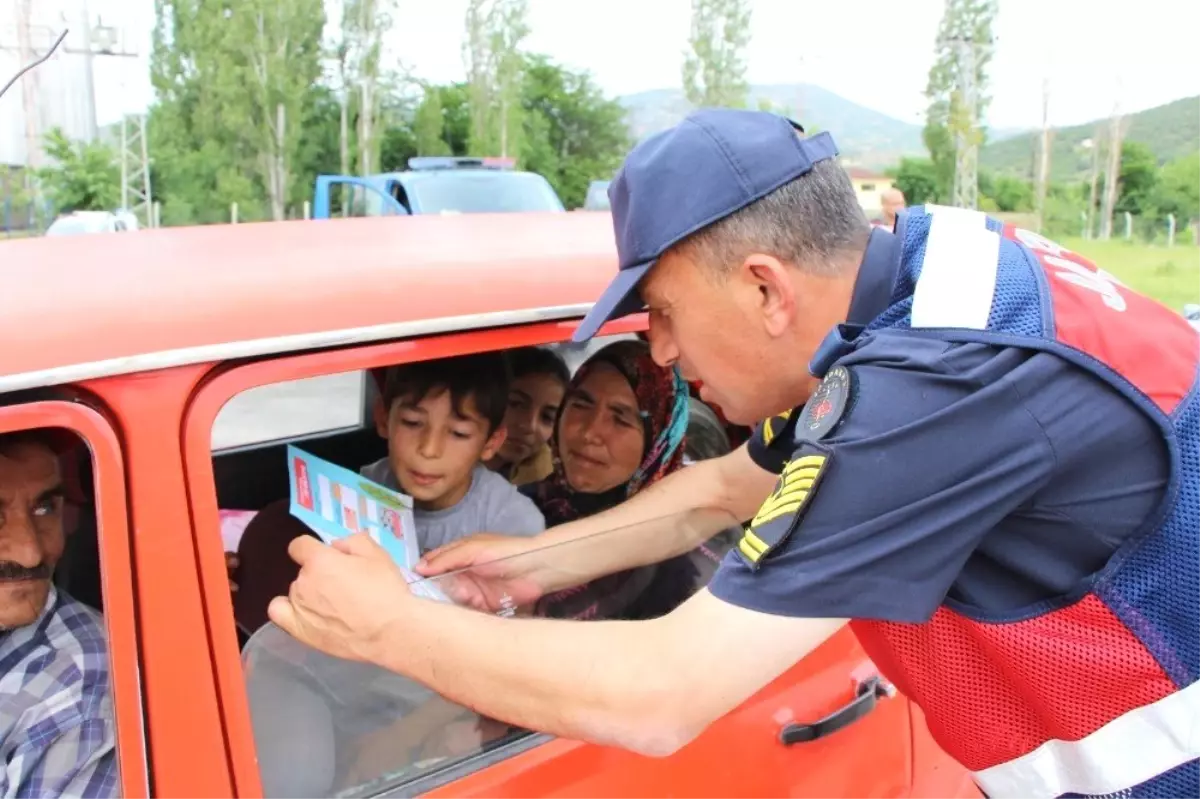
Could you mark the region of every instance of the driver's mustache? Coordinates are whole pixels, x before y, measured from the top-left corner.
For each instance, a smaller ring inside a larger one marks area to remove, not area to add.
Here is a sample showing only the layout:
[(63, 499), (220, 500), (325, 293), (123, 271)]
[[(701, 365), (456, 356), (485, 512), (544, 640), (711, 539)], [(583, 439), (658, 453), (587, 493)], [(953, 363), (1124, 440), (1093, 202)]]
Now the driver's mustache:
[(50, 567), (44, 563), (31, 567), (12, 561), (0, 561), (0, 581), (9, 581), (32, 580), (49, 579), (51, 575)]

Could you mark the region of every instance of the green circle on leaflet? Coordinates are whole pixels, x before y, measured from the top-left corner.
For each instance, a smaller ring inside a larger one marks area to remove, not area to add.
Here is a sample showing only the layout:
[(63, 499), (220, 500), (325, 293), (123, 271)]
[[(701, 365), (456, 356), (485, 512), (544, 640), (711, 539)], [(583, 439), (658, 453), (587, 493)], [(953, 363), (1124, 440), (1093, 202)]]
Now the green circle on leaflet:
[(813, 441), (818, 441), (830, 432), (837, 424), (845, 413), (851, 392), (852, 378), (850, 371), (844, 366), (835, 366), (826, 375), (806, 404), (799, 425), (802, 439)]

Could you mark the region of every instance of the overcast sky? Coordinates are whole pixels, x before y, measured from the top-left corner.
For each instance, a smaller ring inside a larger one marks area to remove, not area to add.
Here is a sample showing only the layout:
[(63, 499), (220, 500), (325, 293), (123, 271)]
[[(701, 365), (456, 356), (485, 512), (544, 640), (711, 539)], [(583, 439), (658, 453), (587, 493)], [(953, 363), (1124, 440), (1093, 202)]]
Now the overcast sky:
[[(1196, 0), (1140, 0), (1111, 6), (1085, 0), (1002, 0), (996, 28), (997, 50), (991, 69), (990, 125), (1001, 127), (1040, 126), (1042, 78), (1052, 78), (1052, 124), (1074, 124), (1109, 115), (1118, 96), (1127, 110), (1139, 110), (1200, 93), (1200, 2)], [(922, 123), (926, 103), (922, 96), (943, 4), (942, 0), (825, 0), (753, 0), (748, 79), (753, 83), (810, 82), (898, 119)], [(590, 70), (599, 85), (612, 95), (679, 86), (682, 55), (688, 37), (690, 0), (528, 0), (531, 32), (525, 46), (572, 67)], [(398, 0), (398, 22), (389, 43), (391, 55), (420, 77), (440, 82), (463, 78), (462, 33), (466, 0)], [(118, 118), (125, 105), (143, 105), (150, 96), (144, 58), (135, 63), (119, 59), (101, 59), (97, 66), (98, 110), (102, 123)], [(148, 53), (152, 10), (151, 0), (90, 0), (91, 7), (113, 20), (122, 19), (143, 51)]]

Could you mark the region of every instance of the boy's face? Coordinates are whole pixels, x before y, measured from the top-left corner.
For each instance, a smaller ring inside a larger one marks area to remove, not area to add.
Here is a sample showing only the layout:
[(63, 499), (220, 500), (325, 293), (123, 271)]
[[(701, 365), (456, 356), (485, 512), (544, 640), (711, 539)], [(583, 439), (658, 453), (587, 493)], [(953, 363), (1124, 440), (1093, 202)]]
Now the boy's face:
[(500, 427), (489, 435), (487, 420), (476, 410), (474, 399), (469, 396), (462, 404), (461, 415), (455, 411), (449, 390), (436, 389), (418, 401), (411, 397), (401, 397), (393, 402), (390, 410), (385, 410), (381, 400), (376, 402), (375, 415), (377, 431), (388, 440), (390, 465), (402, 491), (411, 496), (418, 507), (429, 510), (437, 510), (451, 507), (463, 498), (470, 486), (472, 471), (477, 464), (494, 456), (505, 440), (504, 428)]

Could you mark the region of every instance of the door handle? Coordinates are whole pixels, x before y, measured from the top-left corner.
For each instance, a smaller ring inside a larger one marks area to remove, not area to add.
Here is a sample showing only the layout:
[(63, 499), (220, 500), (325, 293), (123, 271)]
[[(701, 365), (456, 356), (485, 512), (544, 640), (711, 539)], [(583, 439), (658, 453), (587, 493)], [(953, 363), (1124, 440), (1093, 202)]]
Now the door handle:
[(829, 735), (863, 718), (874, 709), (879, 698), (893, 696), (896, 688), (876, 675), (858, 684), (856, 691), (856, 698), (846, 705), (829, 715), (815, 722), (807, 724), (795, 723), (787, 724), (780, 732), (780, 741), (785, 745), (809, 742)]

